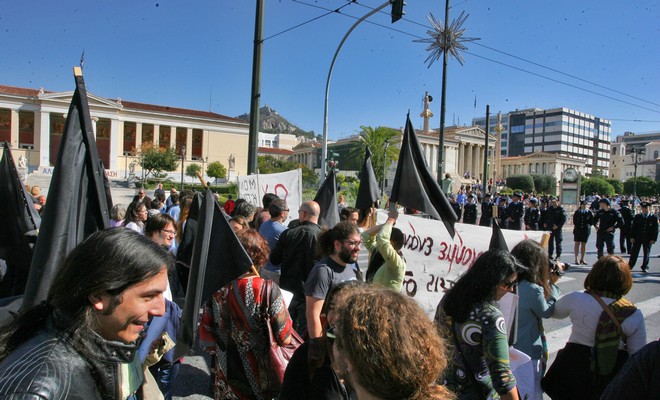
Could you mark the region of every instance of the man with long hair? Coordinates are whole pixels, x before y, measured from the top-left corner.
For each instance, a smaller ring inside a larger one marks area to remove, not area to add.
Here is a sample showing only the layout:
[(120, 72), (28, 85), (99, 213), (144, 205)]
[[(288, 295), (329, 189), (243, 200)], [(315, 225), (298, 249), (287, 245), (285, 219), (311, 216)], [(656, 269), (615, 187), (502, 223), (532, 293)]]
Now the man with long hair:
[(112, 399), (126, 398), (136, 393), (144, 381), (140, 356), (136, 358), (138, 338), (151, 317), (163, 315), (165, 308), (163, 297), (167, 284), (167, 270), (170, 259), (165, 250), (145, 237), (127, 229), (110, 229), (94, 233), (74, 249), (63, 262), (51, 286), (47, 301), (23, 311), (8, 324), (0, 328), (0, 398), (23, 398)]

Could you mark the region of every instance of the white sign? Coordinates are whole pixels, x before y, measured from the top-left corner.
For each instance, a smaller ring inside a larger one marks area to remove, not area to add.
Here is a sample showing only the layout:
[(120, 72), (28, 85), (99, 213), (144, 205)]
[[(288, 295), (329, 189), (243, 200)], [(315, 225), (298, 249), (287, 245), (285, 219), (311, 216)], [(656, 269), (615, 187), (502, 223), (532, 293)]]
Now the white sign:
[[(456, 223), (455, 228), (456, 233), (453, 240), (441, 221), (400, 214), (395, 226), (402, 231), (405, 239), (402, 251), (407, 264), (407, 269), (403, 285), (402, 292), (415, 299), (429, 316), (433, 317), (438, 304), (445, 290), (450, 288), (453, 283), (468, 269), (481, 254), (489, 249), (492, 232), (492, 228), (475, 225)], [(528, 238), (540, 242), (544, 231), (518, 231), (502, 229), (502, 231), (508, 246), (511, 250), (518, 242)], [(378, 216), (378, 223), (384, 223), (387, 218), (387, 212), (379, 209)]]
[(300, 168), (292, 171), (270, 174), (258, 174), (247, 176), (237, 176), (238, 193), (238, 197), (244, 199), (249, 203), (257, 207), (262, 207), (262, 198), (265, 193), (273, 193), (287, 202), (287, 207), (290, 209), (288, 219), (283, 223), (286, 225), (293, 219), (298, 219), (298, 210), (302, 202), (302, 172)]

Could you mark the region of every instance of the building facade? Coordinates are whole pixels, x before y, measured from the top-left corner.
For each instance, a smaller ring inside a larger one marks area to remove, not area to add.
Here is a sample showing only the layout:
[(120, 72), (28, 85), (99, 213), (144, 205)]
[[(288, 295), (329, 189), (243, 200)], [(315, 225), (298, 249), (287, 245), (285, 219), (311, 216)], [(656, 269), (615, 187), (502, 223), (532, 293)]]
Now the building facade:
[[(173, 147), (182, 156), (185, 164), (197, 163), (204, 167), (208, 162), (219, 161), (226, 166), (231, 176), (247, 172), (248, 124), (237, 119), (210, 112), (110, 99), (104, 98), (88, 92), (88, 100), (99, 156), (106, 166), (106, 172), (110, 178), (126, 178), (130, 169), (140, 176), (139, 156), (143, 146)], [(29, 172), (38, 171), (51, 174), (62, 138), (67, 112), (74, 92), (53, 92), (0, 85), (0, 141), (9, 141), (16, 160), (23, 155)]]
[(505, 179), (510, 176), (524, 174), (522, 175), (534, 174), (549, 175), (554, 178), (556, 185), (554, 194), (558, 193), (559, 185), (560, 181), (563, 177), (563, 171), (569, 168), (573, 168), (584, 176), (586, 172), (586, 163), (583, 159), (561, 155), (561, 154), (541, 152), (519, 156), (505, 157), (501, 158), (502, 172), (502, 178)]
[[(611, 166), (608, 176), (610, 178), (617, 179), (625, 182), (626, 180), (635, 177), (635, 173), (637, 177), (645, 176), (660, 182), (660, 141), (645, 142), (642, 146), (634, 142), (630, 145), (623, 141), (612, 142), (611, 151)], [(635, 169), (635, 160), (637, 165)]]
[[(539, 152), (554, 153), (581, 159), (585, 161), (586, 174), (590, 174), (596, 170), (607, 173), (609, 168), (611, 122), (588, 114), (566, 108), (542, 109), (534, 108), (530, 109), (512, 111), (502, 118), (502, 154), (509, 156), (519, 156)], [(485, 117), (474, 119), (475, 123), (485, 127)], [(491, 125), (496, 127), (496, 123), (491, 120)]]

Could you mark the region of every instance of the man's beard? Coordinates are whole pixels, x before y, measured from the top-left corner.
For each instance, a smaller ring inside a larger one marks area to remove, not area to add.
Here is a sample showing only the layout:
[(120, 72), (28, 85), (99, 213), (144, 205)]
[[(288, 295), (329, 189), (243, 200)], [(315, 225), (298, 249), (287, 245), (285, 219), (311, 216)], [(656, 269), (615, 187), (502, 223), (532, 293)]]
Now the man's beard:
[(353, 263), (357, 260), (353, 258), (352, 252), (347, 251), (343, 248), (342, 248), (338, 255), (341, 260), (346, 263)]

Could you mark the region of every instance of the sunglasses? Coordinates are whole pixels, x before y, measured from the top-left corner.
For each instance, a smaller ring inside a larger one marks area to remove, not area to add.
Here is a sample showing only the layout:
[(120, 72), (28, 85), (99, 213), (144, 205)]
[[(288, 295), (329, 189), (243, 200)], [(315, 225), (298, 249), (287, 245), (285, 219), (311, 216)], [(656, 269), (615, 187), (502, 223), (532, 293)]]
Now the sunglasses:
[(515, 280), (513, 281), (503, 281), (502, 284), (504, 286), (507, 288), (512, 288), (516, 286), (518, 282)]
[(337, 338), (335, 330), (336, 328), (336, 326), (330, 326), (326, 331), (326, 338), (328, 339), (328, 343), (331, 347), (336, 338)]

